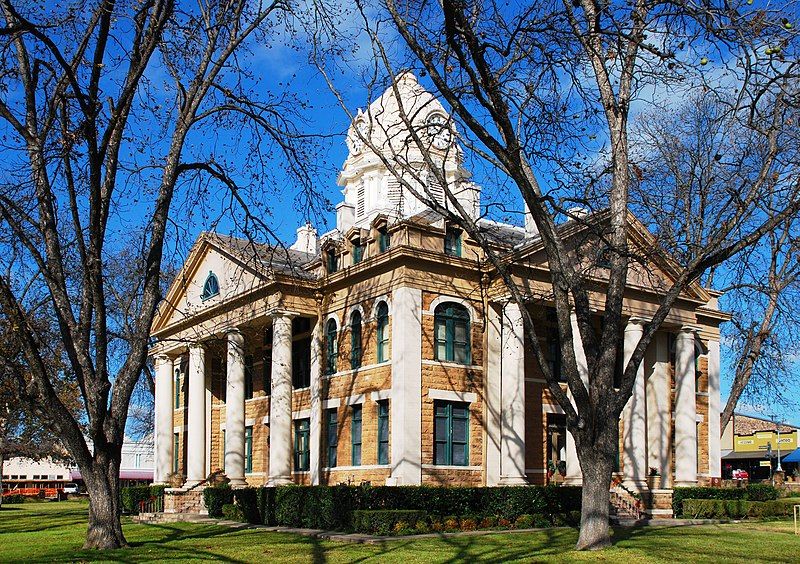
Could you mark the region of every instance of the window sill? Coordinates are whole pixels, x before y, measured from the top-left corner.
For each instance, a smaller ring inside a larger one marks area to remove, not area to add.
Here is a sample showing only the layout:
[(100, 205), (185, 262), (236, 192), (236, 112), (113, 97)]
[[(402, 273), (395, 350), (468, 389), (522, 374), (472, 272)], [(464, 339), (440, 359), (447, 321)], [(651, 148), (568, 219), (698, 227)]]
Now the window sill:
[(322, 470), (325, 471), (348, 471), (367, 470), (386, 469), (390, 469), (392, 465), (386, 464), (384, 465), (373, 465), (345, 466), (323, 467)]
[(481, 471), (483, 467), (479, 466), (472, 466), (454, 465), (432, 464), (422, 464), (422, 469), (445, 470), (454, 470), (477, 471)]
[(478, 371), (483, 371), (483, 366), (479, 365), (469, 364), (464, 364), (448, 361), (431, 360), (427, 359), (424, 359), (420, 362), (424, 365), (440, 366), (448, 368), (453, 368), (466, 369)]
[(351, 375), (356, 375), (360, 372), (377, 368), (391, 365), (391, 359), (386, 361), (379, 363), (369, 365), (365, 365), (360, 367), (356, 369), (350, 369), (329, 374), (325, 374), (323, 377), (329, 379), (335, 377)]

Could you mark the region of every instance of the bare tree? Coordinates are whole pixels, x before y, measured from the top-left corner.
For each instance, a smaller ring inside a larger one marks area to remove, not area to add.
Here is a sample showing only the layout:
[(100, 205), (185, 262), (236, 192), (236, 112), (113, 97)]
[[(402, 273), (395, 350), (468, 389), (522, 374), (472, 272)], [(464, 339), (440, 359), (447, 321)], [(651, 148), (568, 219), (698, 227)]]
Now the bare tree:
[[(686, 262), (708, 246), (707, 237), (714, 232), (715, 209), (728, 193), (738, 192), (743, 182), (756, 182), (764, 161), (771, 160), (772, 166), (757, 205), (757, 219), (767, 218), (781, 211), (784, 197), (795, 201), (800, 195), (792, 184), (794, 171), (800, 163), (800, 145), (795, 127), (782, 128), (773, 148), (760, 133), (770, 125), (756, 122), (761, 116), (736, 112), (734, 102), (726, 93), (709, 92), (695, 97), (671, 112), (648, 112), (637, 120), (635, 168), (631, 204), (640, 218), (647, 222), (663, 247)], [(721, 429), (725, 428), (745, 390), (749, 388), (757, 402), (784, 403), (790, 401), (787, 392), (793, 379), (791, 361), (785, 354), (792, 354), (798, 331), (798, 277), (800, 273), (800, 219), (795, 214), (780, 221), (762, 240), (728, 260), (708, 269), (701, 277), (705, 288), (715, 288), (724, 293), (725, 305), (734, 315), (724, 332), (734, 353), (731, 390), (721, 417)], [(796, 109), (785, 117), (791, 124), (797, 121)]]
[[(481, 247), (488, 267), (501, 278), (511, 299), (522, 307), (527, 344), (546, 378), (548, 389), (566, 414), (583, 473), (582, 515), (578, 549), (599, 549), (609, 545), (609, 489), (619, 438), (618, 418), (632, 394), (637, 371), (649, 344), (681, 294), (709, 270), (753, 246), (798, 212), (800, 200), (793, 198), (799, 179), (793, 170), (778, 187), (769, 182), (777, 159), (776, 145), (797, 100), (796, 33), (781, 21), (782, 14), (739, 10), (724, 3), (681, 4), (644, 0), (628, 3), (599, 3), (588, 0), (518, 4), (448, 0), (438, 3), (385, 1), (380, 12), (359, 2), (358, 9), (378, 63), (362, 75), (372, 84), (388, 81), (398, 101), (402, 67), (428, 77), (436, 92), (451, 107), (466, 152), (503, 172), (521, 196), (541, 238), (551, 276), (551, 292), (545, 297), (555, 309), (564, 375), (570, 395), (551, 371), (535, 325), (524, 305), (531, 297), (472, 212), (458, 200), (463, 186), (449, 183), (441, 155), (431, 147), (431, 135), (414, 127), (414, 115), (401, 104), (398, 112), (409, 133), (401, 147), (372, 144), (370, 128), (352, 133), (384, 162), (403, 188), (467, 232)], [(762, 116), (749, 126), (767, 148), (756, 175), (730, 186), (712, 213), (701, 247), (684, 254), (674, 278), (625, 366), (621, 366), (625, 312), (622, 306), (630, 268), (663, 253), (653, 238), (646, 249), (631, 244), (629, 207), (634, 169), (629, 129), (634, 104), (647, 104), (647, 92), (676, 88), (685, 93), (694, 85), (710, 89), (736, 89), (732, 112)], [(592, 271), (568, 241), (561, 223), (567, 218), (584, 225), (608, 247), (606, 285), (600, 296), (592, 285)], [(316, 58), (321, 69), (335, 69), (336, 49), (326, 50), (330, 31), (319, 23)], [(731, 81), (713, 80), (703, 73), (715, 53), (726, 60)], [(581, 380), (574, 344), (579, 342), (588, 367), (588, 386)], [(595, 331), (591, 303), (594, 298), (604, 303), (601, 331)], [(765, 192), (781, 196), (769, 214), (762, 214), (761, 203)], [(585, 217), (569, 210), (577, 204), (602, 212)], [(330, 85), (347, 109), (333, 72), (326, 72)], [(576, 314), (578, 335), (573, 334), (570, 312)], [(444, 188), (444, 201), (430, 188)], [(615, 371), (623, 375), (615, 388)]]
[[(246, 63), (251, 45), (267, 45), (288, 16), (288, 5), (280, 0), (262, 3), (240, 1), (181, 4), (168, 0), (118, 4), (113, 0), (61, 3), (0, 1), (4, 25), (0, 30), (0, 124), (5, 153), (0, 184), (0, 236), (4, 273), (0, 280), (0, 312), (14, 330), (26, 366), (25, 393), (45, 415), (79, 467), (91, 499), (86, 548), (115, 548), (127, 545), (119, 520), (119, 466), (130, 399), (147, 359), (150, 326), (162, 292), (161, 270), (175, 205), (206, 205), (209, 181), (231, 188), (230, 201), (245, 204), (248, 186), (263, 183), (275, 152), (283, 166), (309, 186), (302, 139), (292, 122), (302, 109), (289, 104), (289, 94), (265, 91)], [(48, 361), (51, 339), (57, 339), (65, 367), (79, 388), (83, 410), (77, 417), (58, 395)], [(106, 277), (106, 261), (119, 251), (121, 240), (136, 251), (137, 274), (127, 287), (110, 287), (117, 281)], [(218, 147), (224, 131), (233, 131), (230, 149), (247, 155), (247, 182), (236, 184), (239, 163), (203, 141), (213, 139)], [(53, 321), (45, 335), (33, 319), (43, 307)], [(114, 339), (125, 332), (124, 354), (114, 361)], [(123, 322), (108, 312), (124, 303)], [(128, 291), (136, 294), (134, 301), (116, 299)]]

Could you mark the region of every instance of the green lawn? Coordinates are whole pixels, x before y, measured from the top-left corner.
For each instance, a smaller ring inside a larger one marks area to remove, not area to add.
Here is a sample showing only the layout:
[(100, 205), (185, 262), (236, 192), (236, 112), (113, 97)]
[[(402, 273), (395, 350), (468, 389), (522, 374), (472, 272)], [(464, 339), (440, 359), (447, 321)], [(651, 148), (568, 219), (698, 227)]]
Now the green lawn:
[(544, 532), (464, 537), (447, 537), (431, 540), (404, 540), (375, 545), (360, 545), (316, 540), (306, 537), (255, 530), (235, 531), (224, 527), (182, 523), (157, 525), (143, 525), (125, 521), (125, 533), (132, 548), (103, 553), (80, 550), (85, 530), (87, 505), (79, 500), (59, 503), (36, 503), (6, 506), (0, 512), (0, 563), (109, 561), (118, 562), (216, 560), (226, 562), (350, 562), (470, 562), (479, 561), (570, 562), (586, 560), (632, 564), (638, 562), (742, 562), (746, 561), (781, 562), (797, 561), (800, 554), (800, 536), (794, 536), (791, 521), (695, 527), (624, 529), (615, 532), (616, 547), (598, 554), (577, 553), (571, 550), (578, 534), (575, 530), (559, 529)]

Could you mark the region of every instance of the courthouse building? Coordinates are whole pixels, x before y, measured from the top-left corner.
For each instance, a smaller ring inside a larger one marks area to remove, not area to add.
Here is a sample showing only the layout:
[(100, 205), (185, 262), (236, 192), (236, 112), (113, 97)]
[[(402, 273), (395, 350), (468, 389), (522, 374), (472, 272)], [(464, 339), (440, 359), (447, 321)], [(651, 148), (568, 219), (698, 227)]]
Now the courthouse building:
[[(443, 192), (412, 147), (394, 90), (389, 89), (354, 119), (347, 142), (349, 153), (337, 180), (345, 198), (337, 205), (336, 228), (319, 236), (312, 225), (300, 226), (291, 246), (272, 246), (212, 233), (202, 233), (162, 303), (152, 329), (156, 382), (156, 482), (185, 480), (184, 489), (199, 485), (213, 472), (222, 470), (234, 485), (363, 483), (397, 485), (432, 484), (465, 485), (542, 484), (563, 472), (566, 483), (581, 483), (580, 469), (563, 412), (551, 396), (523, 336), (521, 311), (475, 241), (416, 199), (387, 168), (401, 153), (405, 166), (418, 166), (417, 184), (428, 181), (432, 193), (444, 202)], [(619, 471), (627, 483), (644, 489), (650, 467), (661, 475), (655, 489), (699, 483), (720, 476), (719, 324), (729, 318), (716, 307), (719, 295), (694, 284), (683, 293), (648, 350), (629, 405), (621, 420)], [(431, 142), (430, 154), (442, 166), (460, 204), (473, 215), (531, 299), (528, 306), (556, 374), (560, 365), (552, 306), (547, 300), (549, 275), (541, 240), (531, 219), (522, 227), (478, 219), (481, 189), (470, 181), (443, 106), (408, 73), (397, 84), (405, 115)], [(625, 302), (627, 351), (636, 343), (675, 271), (668, 257), (631, 267)], [(587, 266), (596, 283), (591, 297), (599, 327), (603, 306), (604, 250), (587, 225), (605, 221), (602, 212), (559, 226), (577, 261), (594, 257)], [(643, 225), (630, 217), (630, 244), (650, 249), (655, 243)], [(377, 157), (355, 134), (355, 127), (368, 136), (390, 162)]]

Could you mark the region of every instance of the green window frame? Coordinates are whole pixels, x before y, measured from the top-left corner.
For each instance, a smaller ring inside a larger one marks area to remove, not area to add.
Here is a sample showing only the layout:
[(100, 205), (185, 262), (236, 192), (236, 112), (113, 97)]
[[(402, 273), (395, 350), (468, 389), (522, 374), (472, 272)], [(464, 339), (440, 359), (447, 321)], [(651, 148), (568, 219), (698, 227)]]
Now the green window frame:
[(217, 278), (215, 274), (210, 271), (204, 283), (203, 290), (201, 296), (201, 300), (204, 301), (209, 299), (219, 294), (219, 283)]
[(352, 244), (352, 261), (353, 265), (360, 263), (363, 259), (366, 246), (359, 240), (355, 240)]
[(338, 271), (339, 267), (338, 261), (338, 257), (335, 250), (332, 249), (327, 251), (326, 256), (327, 267), (328, 273), (334, 273)]
[(302, 389), (310, 387), (311, 374), (310, 370), (311, 354), (310, 350), (311, 344), (311, 337), (306, 337), (292, 342), (292, 383), (293, 389)]
[(382, 400), (378, 402), (378, 426), (377, 431), (378, 447), (377, 458), (378, 464), (384, 465), (389, 464), (389, 421), (390, 413), (388, 400)]
[(326, 325), (326, 365), (325, 370), (326, 374), (330, 375), (336, 373), (337, 357), (337, 327), (335, 319), (329, 319)]
[(337, 460), (338, 438), (338, 412), (336, 408), (326, 410), (326, 433), (327, 455), (327, 467), (336, 467), (338, 463)]
[(447, 227), (446, 229), (444, 243), (444, 251), (446, 255), (458, 257), (462, 257), (461, 231), (453, 227)]
[(294, 471), (308, 471), (310, 468), (310, 421), (307, 417), (303, 419), (298, 419), (294, 421)]
[(388, 306), (385, 302), (379, 302), (377, 309), (377, 362), (379, 363), (388, 361), (389, 341), (389, 336), (388, 325), (389, 321)]
[(245, 426), (245, 473), (253, 473), (253, 426)]
[(245, 394), (245, 399), (248, 400), (253, 398), (253, 371), (254, 373), (253, 356), (251, 355), (246, 355), (244, 359)]
[(351, 350), (350, 359), (351, 369), (358, 369), (361, 365), (363, 353), (362, 340), (362, 314), (358, 311), (354, 311), (351, 316)]
[(434, 359), (440, 361), (452, 362), (467, 365), (471, 364), (471, 332), (469, 311), (463, 305), (450, 302), (438, 304), (434, 312), (434, 328), (435, 336)]
[(174, 408), (178, 410), (181, 406), (180, 402), (181, 396), (180, 392), (181, 388), (181, 378), (180, 369), (175, 369), (175, 396), (174, 400), (175, 400)]
[(387, 251), (391, 246), (391, 237), (387, 228), (383, 227), (378, 230), (378, 234), (379, 250), (381, 253)]
[(179, 473), (179, 462), (180, 440), (180, 433), (173, 433), (173, 473)]
[(351, 466), (360, 466), (362, 458), (362, 405), (352, 405), (351, 434)]
[(469, 403), (442, 401), (434, 401), (434, 464), (441, 465), (468, 466), (469, 460)]

